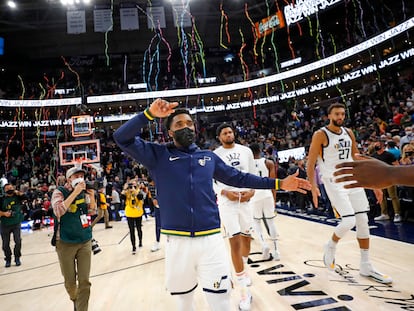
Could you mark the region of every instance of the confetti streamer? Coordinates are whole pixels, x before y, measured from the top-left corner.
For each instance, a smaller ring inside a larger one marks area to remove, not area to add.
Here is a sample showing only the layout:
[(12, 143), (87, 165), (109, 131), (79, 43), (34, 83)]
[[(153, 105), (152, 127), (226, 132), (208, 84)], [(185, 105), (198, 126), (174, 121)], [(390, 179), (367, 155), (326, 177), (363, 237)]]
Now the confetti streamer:
[[(379, 33), (380, 31), (380, 30), (377, 23), (376, 14), (375, 10), (373, 6), (370, 2), (371, 1), (366, 0), (367, 4), (370, 6), (372, 13), (373, 20), (375, 31)], [(405, 20), (406, 20), (405, 16), (404, 19)]]
[(108, 52), (109, 47), (108, 40), (108, 35), (109, 31), (113, 29), (113, 0), (111, 0), (111, 24), (108, 28), (105, 33), (105, 50), (106, 64), (109, 68), (110, 60)]
[(362, 6), (361, 7), (361, 2), (357, 0), (358, 6), (360, 10), (360, 23), (359, 23), (361, 31), (363, 38), (367, 38), (367, 36), (365, 30), (363, 16), (364, 12)]
[(242, 40), (242, 44), (239, 51), (239, 56), (241, 64), (241, 68), (243, 73), (244, 81), (247, 81), (249, 78), (249, 71), (248, 66), (245, 61), (243, 55), (243, 51), (246, 46), (246, 45), (243, 33), (241, 29), (239, 27), (239, 32)]
[(127, 69), (128, 59), (127, 55), (124, 55), (123, 73), (123, 84), (126, 85), (127, 85)]
[[(315, 14), (316, 18), (316, 28), (315, 32), (316, 36), (316, 50), (315, 48), (316, 55), (318, 59), (321, 59), (321, 56), (319, 52), (319, 48), (321, 45), (321, 48), (322, 56), (325, 57), (325, 48), (323, 42), (322, 32), (319, 21), (318, 14), (318, 13)], [(322, 79), (324, 79), (324, 75), (325, 69), (323, 66), (321, 69), (321, 75)]]
[(63, 60), (64, 64), (68, 69), (70, 71), (76, 76), (77, 82), (77, 88), (79, 91), (81, 96), (85, 95), (84, 94), (84, 92), (83, 85), (81, 83), (80, 79), (80, 75), (74, 70), (72, 68), (68, 62), (66, 60), (64, 56), (61, 56), (62, 60)]
[(259, 55), (257, 52), (257, 44), (259, 39), (258, 37), (257, 30), (254, 23), (251, 18), (248, 11), (248, 5), (249, 4), (245, 3), (245, 14), (251, 25), (252, 33), (254, 41), (253, 49), (254, 63), (256, 64), (258, 63), (258, 59), (257, 61)]
[(64, 73), (65, 72), (61, 71), (61, 75), (56, 83), (54, 83), (54, 79), (52, 77), (52, 84), (49, 84), (49, 80), (45, 74), (44, 77), (45, 82), (46, 80), (46, 84), (47, 90), (46, 99), (54, 98), (54, 93), (56, 89), (57, 85), (57, 83), (63, 79), (64, 77)]
[(171, 72), (171, 63), (172, 51), (171, 47), (169, 43), (166, 39), (163, 34), (162, 29), (160, 26), (160, 24), (158, 21), (158, 26), (159, 34), (161, 38), (161, 39), (167, 47), (168, 51), (167, 62), (167, 72)]
[(204, 45), (200, 35), (197, 29), (194, 18), (193, 20), (193, 26), (195, 33), (195, 38), (198, 45), (198, 49), (200, 56), (202, 64), (203, 71), (203, 75), (204, 79), (207, 75), (206, 72), (206, 60), (204, 52)]
[(227, 41), (228, 44), (231, 43), (230, 34), (229, 35), (228, 24), (228, 17), (223, 8), (223, 3), (221, 3), (220, 6), (221, 17), (220, 34), (220, 46), (224, 48), (224, 49), (228, 49), (228, 48), (223, 42), (223, 28), (224, 28), (226, 33)]
[(348, 14), (349, 16), (348, 9), (348, 2), (349, 4), (350, 0), (345, 0), (345, 21), (344, 21), (346, 33), (347, 43), (350, 44), (351, 44), (351, 40), (350, 33), (348, 26)]

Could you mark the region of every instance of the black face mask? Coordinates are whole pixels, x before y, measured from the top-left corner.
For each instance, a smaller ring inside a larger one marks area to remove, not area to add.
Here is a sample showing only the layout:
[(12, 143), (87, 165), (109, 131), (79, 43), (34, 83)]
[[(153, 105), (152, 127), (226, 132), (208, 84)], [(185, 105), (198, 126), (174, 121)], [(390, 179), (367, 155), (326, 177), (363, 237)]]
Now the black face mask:
[(187, 147), (191, 145), (194, 141), (195, 135), (194, 131), (187, 127), (177, 130), (174, 133), (174, 138), (177, 143), (183, 147)]
[(377, 151), (381, 150), (382, 149), (381, 146), (376, 146), (373, 148)]
[(6, 191), (7, 196), (8, 195), (10, 195), (14, 194), (14, 190), (10, 190), (12, 189)]

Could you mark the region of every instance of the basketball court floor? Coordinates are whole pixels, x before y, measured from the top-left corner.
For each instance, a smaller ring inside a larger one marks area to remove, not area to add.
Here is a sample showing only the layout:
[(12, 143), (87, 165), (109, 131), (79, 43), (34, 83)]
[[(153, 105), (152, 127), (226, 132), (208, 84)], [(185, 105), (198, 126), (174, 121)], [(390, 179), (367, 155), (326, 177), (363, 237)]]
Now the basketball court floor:
[[(336, 272), (330, 272), (322, 265), (323, 246), (331, 235), (335, 224), (335, 220), (289, 212), (281, 210), (275, 220), (279, 235), (280, 261), (262, 261), (261, 248), (257, 240), (253, 240), (248, 271), (252, 279), (253, 311), (276, 310), (414, 310), (414, 269), (413, 265), (414, 253), (414, 223), (395, 224), (391, 222), (374, 224), (372, 230), (384, 236), (373, 235), (371, 241), (371, 260), (377, 269), (390, 275), (394, 281), (392, 285), (382, 285), (370, 279), (359, 275), (359, 252), (354, 231), (350, 232), (339, 244), (336, 258)], [(104, 224), (98, 223), (94, 230), (94, 237), (98, 240), (102, 251), (92, 257), (90, 311), (104, 311), (149, 310), (154, 311), (175, 310), (175, 301), (164, 289), (164, 256), (163, 237), (161, 237), (161, 250), (154, 252), (149, 251), (155, 239), (154, 229), (155, 221), (151, 217), (149, 221), (143, 221), (144, 241), (136, 255), (132, 255), (128, 229), (126, 221), (112, 222), (113, 229), (104, 230)], [(42, 311), (73, 310), (73, 306), (65, 291), (56, 253), (50, 243), (52, 228), (46, 228), (36, 231), (24, 230), (22, 234), (22, 266), (5, 268), (2, 262), (0, 269), (0, 309), (11, 311)], [(197, 287), (195, 311), (209, 310), (201, 290)], [(233, 310), (237, 310), (239, 292), (237, 286), (232, 292)]]

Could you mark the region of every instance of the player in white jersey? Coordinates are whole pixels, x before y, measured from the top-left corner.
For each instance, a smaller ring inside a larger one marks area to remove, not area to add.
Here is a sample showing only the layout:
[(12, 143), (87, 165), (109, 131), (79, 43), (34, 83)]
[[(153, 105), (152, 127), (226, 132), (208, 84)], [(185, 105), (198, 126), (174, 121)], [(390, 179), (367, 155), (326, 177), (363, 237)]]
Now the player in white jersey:
[[(262, 245), (262, 253), (265, 260), (273, 257), (274, 260), (280, 260), (280, 253), (277, 246), (277, 232), (274, 220), (276, 215), (275, 210), (276, 190), (264, 189), (256, 189), (254, 195), (251, 200), (253, 208), (254, 227), (260, 242)], [(263, 177), (268, 177), (275, 178), (276, 175), (275, 170), (275, 166), (274, 161), (261, 157), (261, 152), (259, 144), (254, 143), (249, 146), (253, 153), (255, 163), (256, 175)], [(267, 227), (272, 242), (271, 251), (264, 238), (261, 225), (262, 219)]]
[[(335, 270), (335, 254), (338, 241), (349, 231), (356, 226), (356, 232), (361, 254), (360, 267), (360, 273), (361, 275), (370, 277), (381, 283), (387, 284), (392, 282), (392, 278), (377, 271), (372, 265), (369, 258), (369, 230), (367, 213), (369, 210), (369, 203), (363, 188), (347, 189), (344, 188), (344, 183), (335, 183), (334, 176), (335, 166), (340, 163), (355, 160), (354, 155), (358, 153), (355, 137), (351, 130), (343, 127), (345, 116), (345, 105), (339, 103), (335, 103), (328, 107), (328, 117), (330, 121), (329, 125), (315, 132), (313, 136), (309, 152), (307, 167), (307, 174), (312, 185), (312, 194), (314, 203), (317, 208), (318, 198), (320, 194), (315, 177), (315, 168), (316, 162), (319, 166), (323, 181), (329, 198), (337, 214), (341, 217), (341, 221), (335, 229), (331, 239), (325, 246), (324, 263), (328, 269)], [(382, 198), (380, 190), (375, 192), (380, 201)]]
[[(241, 289), (241, 299), (239, 305), (239, 310), (250, 310), (252, 295), (247, 287), (251, 285), (251, 281), (246, 272), (245, 268), (250, 250), (251, 234), (253, 227), (253, 212), (250, 200), (256, 191), (252, 189), (245, 189), (232, 187), (219, 182), (215, 182), (220, 217), (226, 233), (229, 238), (232, 262), (236, 273), (236, 277)], [(235, 143), (235, 133), (233, 127), (228, 124), (222, 124), (217, 129), (216, 134), (222, 146), (213, 151), (227, 164), (241, 171), (255, 174), (255, 168), (252, 150), (248, 147)]]

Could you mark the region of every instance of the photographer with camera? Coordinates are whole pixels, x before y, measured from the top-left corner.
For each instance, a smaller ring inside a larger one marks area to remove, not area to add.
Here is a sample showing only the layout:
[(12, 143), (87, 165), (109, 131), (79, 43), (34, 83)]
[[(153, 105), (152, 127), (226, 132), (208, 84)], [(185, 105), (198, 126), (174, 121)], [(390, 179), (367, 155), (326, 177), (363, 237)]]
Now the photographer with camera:
[(66, 171), (66, 182), (64, 186), (60, 186), (53, 192), (52, 197), (51, 204), (54, 214), (56, 230), (56, 249), (66, 290), (74, 304), (75, 310), (80, 311), (87, 311), (91, 284), (89, 280), (91, 264), (92, 238), (92, 229), (88, 221), (87, 214), (96, 214), (96, 208), (95, 191), (92, 189), (86, 189), (85, 177), (85, 171), (80, 168), (72, 167)]
[(132, 254), (135, 255), (136, 253), (136, 249), (135, 226), (138, 233), (139, 243), (139, 247), (142, 247), (142, 217), (144, 213), (143, 205), (144, 203), (144, 196), (142, 192), (137, 186), (135, 182), (131, 182), (124, 185), (122, 193), (125, 197), (125, 214), (127, 218), (130, 235), (130, 238), (132, 246)]
[(97, 201), (98, 208), (98, 214), (96, 218), (94, 220), (91, 225), (92, 229), (98, 221), (103, 218), (104, 218), (105, 225), (105, 229), (109, 229), (113, 227), (109, 225), (109, 220), (108, 205), (109, 205), (106, 200), (105, 188), (103, 185), (99, 187), (98, 192), (98, 203)]
[(0, 210), (2, 247), (5, 255), (5, 267), (7, 268), (11, 266), (11, 262), (12, 252), (10, 246), (10, 242), (11, 232), (13, 234), (15, 245), (14, 250), (15, 262), (16, 266), (21, 266), (20, 256), (21, 258), (21, 223), (24, 217), (22, 211), (22, 202), (27, 199), (23, 193), (16, 191), (14, 186), (12, 184), (6, 183), (3, 188), (5, 195), (1, 201)]

